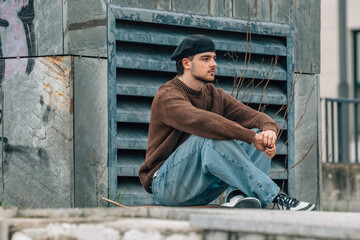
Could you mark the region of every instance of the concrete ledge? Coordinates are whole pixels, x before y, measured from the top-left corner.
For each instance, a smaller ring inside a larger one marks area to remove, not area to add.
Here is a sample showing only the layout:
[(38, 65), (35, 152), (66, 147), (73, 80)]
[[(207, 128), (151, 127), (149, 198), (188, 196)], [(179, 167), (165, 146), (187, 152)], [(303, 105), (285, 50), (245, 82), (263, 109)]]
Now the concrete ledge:
[[(25, 236), (31, 239), (54, 239), (58, 236), (76, 239), (96, 239), (88, 237), (91, 232), (99, 239), (162, 239), (166, 240), (175, 239), (191, 240), (234, 239), (254, 239), (265, 239), (289, 239), (360, 239), (360, 213), (320, 212), (305, 213), (301, 212), (284, 212), (276, 210), (257, 210), (194, 208), (140, 207), (127, 209), (121, 208), (99, 208), (69, 209), (42, 209), (20, 210), (15, 209), (5, 210), (0, 208), (2, 219), (0, 219), (2, 240), (12, 239), (14, 240), (21, 239)], [(94, 233), (93, 229), (98, 229)]]
[(264, 210), (260, 211), (252, 211), (246, 210), (228, 213), (227, 215), (215, 214), (192, 215), (190, 219), (191, 225), (197, 227), (214, 231), (217, 230), (230, 232), (249, 233), (264, 235), (284, 236), (304, 238), (327, 239), (360, 239), (360, 214), (354, 213), (315, 212), (306, 213), (296, 212), (285, 212)]

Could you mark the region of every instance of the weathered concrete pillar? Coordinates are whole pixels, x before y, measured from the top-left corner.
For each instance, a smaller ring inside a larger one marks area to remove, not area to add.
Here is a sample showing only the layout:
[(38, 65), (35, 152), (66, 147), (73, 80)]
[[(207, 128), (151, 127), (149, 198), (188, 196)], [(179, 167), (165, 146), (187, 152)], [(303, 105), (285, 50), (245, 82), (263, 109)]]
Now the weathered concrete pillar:
[(108, 196), (108, 146), (107, 89), (107, 60), (94, 58), (75, 57), (74, 66), (74, 114), (75, 160), (75, 207), (98, 206), (107, 206), (106, 202), (100, 199)]
[(295, 101), (294, 105), (295, 123), (295, 131), (294, 135), (295, 141), (295, 165), (290, 167), (294, 167), (292, 171), (295, 171), (295, 186), (296, 198), (318, 204), (316, 209), (320, 209), (321, 175), (320, 176), (321, 166), (319, 143), (320, 129), (318, 116), (320, 104), (319, 103), (319, 77), (315, 75), (301, 74), (303, 75), (298, 74), (293, 78), (299, 78), (295, 86)]
[[(34, 64), (32, 72), (28, 74), (15, 71), (3, 80), (2, 85), (5, 97), (4, 114), (4, 160), (3, 164), (4, 196), (4, 204), (22, 207), (73, 207), (73, 57), (41, 57), (33, 58)], [(14, 59), (14, 66), (19, 66), (22, 59)]]

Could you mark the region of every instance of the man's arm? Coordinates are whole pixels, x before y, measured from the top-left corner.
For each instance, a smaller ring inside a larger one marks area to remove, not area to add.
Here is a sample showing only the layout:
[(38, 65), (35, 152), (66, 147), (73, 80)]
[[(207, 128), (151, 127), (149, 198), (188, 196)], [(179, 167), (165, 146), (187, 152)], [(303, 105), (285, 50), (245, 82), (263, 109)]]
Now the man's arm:
[(275, 155), (276, 151), (275, 143), (277, 139), (277, 135), (279, 131), (279, 126), (274, 120), (264, 113), (259, 112), (237, 100), (220, 89), (220, 93), (224, 95), (224, 116), (229, 119), (235, 121), (245, 127), (252, 128), (257, 127), (262, 131), (255, 136), (254, 143), (255, 148), (261, 150), (271, 158)]
[(165, 90), (159, 96), (153, 107), (156, 107), (162, 122), (169, 126), (184, 132), (208, 138), (222, 140), (238, 139), (246, 142), (250, 144), (253, 142), (256, 134), (253, 130), (246, 128), (233, 121), (226, 118), (218, 114), (194, 107), (181, 93), (173, 91)]
[(271, 118), (267, 114), (257, 111), (237, 100), (233, 97), (226, 93), (222, 89), (218, 89), (219, 93), (223, 95), (224, 99), (224, 117), (231, 120), (236, 122), (242, 126), (248, 128), (258, 128), (262, 131), (271, 130), (278, 134), (279, 130), (278, 124)]

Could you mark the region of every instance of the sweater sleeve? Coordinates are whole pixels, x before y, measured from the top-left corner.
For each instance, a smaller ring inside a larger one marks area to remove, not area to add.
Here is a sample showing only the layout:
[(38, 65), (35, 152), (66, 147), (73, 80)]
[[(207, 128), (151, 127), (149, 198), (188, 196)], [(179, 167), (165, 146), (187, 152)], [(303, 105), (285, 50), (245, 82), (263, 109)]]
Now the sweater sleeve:
[(236, 122), (246, 128), (258, 128), (262, 131), (268, 130), (272, 130), (278, 134), (279, 130), (279, 125), (270, 117), (266, 114), (255, 110), (248, 106), (237, 100), (233, 97), (226, 93), (220, 88), (221, 93), (224, 97), (224, 116), (228, 119)]
[(166, 90), (159, 96), (156, 106), (162, 122), (167, 125), (184, 132), (195, 135), (207, 138), (222, 140), (238, 139), (246, 142), (250, 144), (253, 142), (256, 133), (252, 130), (245, 128), (237, 123), (222, 116), (221, 115), (194, 107), (186, 97), (179, 92)]

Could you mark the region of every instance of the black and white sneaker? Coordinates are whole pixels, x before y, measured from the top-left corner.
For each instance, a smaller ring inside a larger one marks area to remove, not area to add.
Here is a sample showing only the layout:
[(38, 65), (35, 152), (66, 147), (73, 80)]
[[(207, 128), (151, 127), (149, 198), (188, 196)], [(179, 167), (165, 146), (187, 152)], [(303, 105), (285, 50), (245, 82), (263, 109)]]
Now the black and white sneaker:
[(251, 197), (246, 197), (243, 195), (237, 195), (231, 198), (227, 202), (222, 204), (220, 207), (229, 208), (257, 208), (257, 209), (261, 208), (261, 203), (257, 198)]
[(276, 205), (279, 209), (279, 210), (298, 211), (312, 211), (315, 207), (315, 205), (311, 203), (305, 202), (300, 201), (294, 198), (292, 198), (285, 194), (281, 193), (277, 195), (273, 201), (274, 204), (274, 208)]

